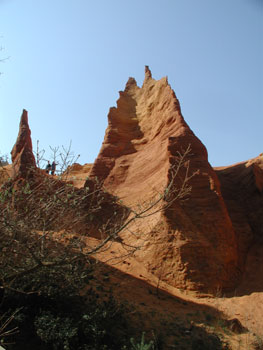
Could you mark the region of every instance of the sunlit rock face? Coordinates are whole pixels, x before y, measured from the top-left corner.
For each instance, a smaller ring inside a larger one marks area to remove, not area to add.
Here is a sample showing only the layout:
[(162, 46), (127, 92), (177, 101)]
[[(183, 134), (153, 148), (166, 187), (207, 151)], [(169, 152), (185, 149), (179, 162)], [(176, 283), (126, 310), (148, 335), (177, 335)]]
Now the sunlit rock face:
[(190, 147), (190, 151), (175, 180), (172, 189), (180, 188), (187, 170), (189, 175), (196, 173), (188, 182), (192, 192), (183, 200), (176, 200), (177, 191), (171, 193), (175, 201), (167, 208), (134, 223), (128, 232), (123, 234), (123, 241), (129, 244), (138, 244), (140, 248), (135, 256), (153, 273), (160, 279), (176, 287), (200, 291), (209, 291), (234, 288), (240, 279), (242, 269), (239, 263), (237, 236), (222, 195), (218, 177), (208, 161), (206, 148), (189, 127), (182, 116), (179, 102), (167, 79), (154, 80), (148, 67), (146, 65), (144, 82), (141, 89), (133, 78), (129, 78), (124, 91), (121, 91), (116, 107), (111, 108), (108, 115), (108, 125), (100, 152), (90, 172), (90, 178), (97, 178), (109, 192), (120, 197), (125, 205), (135, 208), (138, 204), (142, 206), (146, 202), (150, 203), (156, 195), (161, 194), (171, 181), (180, 156)]
[(11, 152), (11, 157), (13, 166), (12, 169), (12, 177), (15, 178), (20, 177), (25, 178), (31, 174), (35, 170), (36, 166), (35, 158), (33, 154), (31, 135), (31, 131), (29, 127), (28, 120), (28, 112), (24, 109), (21, 117), (18, 136), (15, 144)]

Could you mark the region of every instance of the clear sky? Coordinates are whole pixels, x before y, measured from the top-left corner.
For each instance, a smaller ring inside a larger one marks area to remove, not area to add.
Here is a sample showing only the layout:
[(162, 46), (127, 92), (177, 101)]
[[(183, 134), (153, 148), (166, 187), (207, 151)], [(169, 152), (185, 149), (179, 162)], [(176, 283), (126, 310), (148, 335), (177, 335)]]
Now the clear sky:
[(166, 75), (181, 104), (182, 113), (189, 126), (207, 148), (211, 166), (229, 165), (258, 156), (263, 150), (263, 0), (37, 0), (0, 0), (0, 12), (1, 58), (11, 57), (0, 65), (0, 126), (0, 152), (9, 153), (16, 139), (20, 117), (23, 109), (27, 109), (34, 148), (38, 139), (48, 158), (49, 146), (67, 146), (71, 140), (75, 154), (80, 154), (80, 163), (93, 162), (99, 152), (107, 125), (107, 115), (110, 107), (115, 105), (119, 95), (117, 91), (123, 90), (129, 77), (134, 77), (140, 87), (144, 78), (144, 66), (148, 64), (156, 80)]

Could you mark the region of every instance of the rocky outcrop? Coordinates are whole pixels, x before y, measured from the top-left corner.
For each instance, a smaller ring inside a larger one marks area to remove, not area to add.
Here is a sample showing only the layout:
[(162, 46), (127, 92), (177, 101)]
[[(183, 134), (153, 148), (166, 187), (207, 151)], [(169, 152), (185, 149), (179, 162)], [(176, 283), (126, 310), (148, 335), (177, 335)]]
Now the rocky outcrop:
[(15, 144), (11, 152), (12, 166), (12, 178), (20, 178), (18, 177), (24, 178), (28, 177), (36, 169), (36, 165), (35, 158), (33, 154), (32, 146), (31, 133), (28, 123), (28, 112), (24, 109), (20, 121), (18, 137)]
[(74, 185), (74, 187), (80, 188), (83, 187), (89, 176), (89, 175), (92, 165), (91, 163), (87, 163), (83, 165), (76, 163), (75, 163), (70, 166), (67, 169), (62, 176), (63, 181), (70, 183)]
[[(222, 196), (219, 180), (216, 173), (209, 163), (206, 148), (189, 127), (182, 116), (179, 102), (165, 77), (157, 81), (153, 79), (150, 70), (146, 66), (145, 79), (141, 89), (133, 78), (129, 78), (124, 91), (120, 92), (116, 107), (111, 108), (108, 115), (108, 126), (100, 152), (90, 172), (90, 178), (98, 178), (109, 192), (121, 198), (125, 205), (135, 208), (135, 205), (143, 206), (145, 202), (152, 203), (154, 197), (170, 184), (180, 156), (190, 147), (191, 151), (186, 162), (182, 165), (173, 185), (173, 189), (181, 187), (184, 175), (199, 172), (187, 182), (192, 188), (188, 201), (174, 200), (171, 206), (164, 211), (160, 211), (140, 221), (137, 227), (132, 227), (122, 239), (129, 244), (141, 243), (137, 258), (162, 280), (176, 287), (208, 291), (233, 288), (239, 281), (242, 269), (239, 264), (237, 236)], [(175, 190), (171, 195), (175, 196), (179, 192)], [(131, 231), (137, 234), (131, 235)]]
[(248, 161), (248, 166), (252, 166), (256, 186), (259, 192), (262, 193), (263, 189), (263, 155), (260, 155), (260, 156), (255, 159), (254, 159), (249, 162)]
[(258, 245), (263, 239), (263, 196), (262, 192), (263, 182), (263, 157), (259, 155), (259, 157), (227, 167), (215, 168), (217, 174), (220, 181), (223, 198), (231, 219), (232, 224), (235, 229), (238, 245), (239, 266), (244, 266), (248, 250), (254, 242)]

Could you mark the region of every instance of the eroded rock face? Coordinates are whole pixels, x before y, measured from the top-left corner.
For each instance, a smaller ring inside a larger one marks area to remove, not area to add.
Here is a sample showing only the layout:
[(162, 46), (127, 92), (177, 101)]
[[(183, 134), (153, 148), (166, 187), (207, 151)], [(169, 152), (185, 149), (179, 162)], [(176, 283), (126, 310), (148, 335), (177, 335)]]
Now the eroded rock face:
[(126, 234), (122, 239), (130, 244), (136, 244), (140, 239), (144, 242), (137, 256), (157, 277), (176, 287), (207, 291), (232, 288), (237, 284), (240, 278), (240, 270), (236, 234), (223, 199), (218, 178), (208, 161), (206, 148), (189, 127), (182, 116), (179, 103), (166, 78), (157, 81), (153, 79), (150, 70), (146, 67), (144, 84), (140, 89), (133, 78), (129, 78), (124, 91), (120, 95), (117, 106), (110, 109), (108, 116), (109, 123), (101, 150), (91, 170), (90, 178), (97, 177), (109, 192), (120, 197), (126, 205), (134, 207), (152, 200), (157, 193), (161, 193), (169, 184), (178, 159), (178, 151), (182, 154), (190, 147), (192, 153), (181, 168), (174, 185), (180, 187), (187, 168), (190, 173), (199, 172), (188, 182), (192, 189), (188, 201), (176, 200), (168, 209), (141, 220), (138, 225), (130, 228), (140, 234), (140, 238)]
[(31, 174), (35, 170), (36, 166), (35, 158), (33, 154), (32, 146), (31, 133), (28, 123), (28, 112), (24, 109), (20, 121), (18, 137), (15, 144), (11, 152), (12, 166), (13, 164), (12, 171), (12, 177), (15, 178), (20, 177), (25, 178)]
[(238, 245), (239, 265), (243, 267), (247, 256), (247, 253), (252, 243), (258, 244), (262, 244), (263, 234), (263, 195), (262, 191), (263, 185), (263, 157), (260, 156), (253, 159), (236, 164), (227, 167), (215, 168), (217, 174), (221, 184), (223, 198), (230, 216), (232, 224), (235, 229)]
[(70, 183), (74, 185), (74, 187), (81, 188), (83, 187), (89, 175), (92, 165), (91, 163), (87, 163), (83, 165), (77, 164), (79, 163), (74, 163), (66, 170), (62, 177), (63, 181)]

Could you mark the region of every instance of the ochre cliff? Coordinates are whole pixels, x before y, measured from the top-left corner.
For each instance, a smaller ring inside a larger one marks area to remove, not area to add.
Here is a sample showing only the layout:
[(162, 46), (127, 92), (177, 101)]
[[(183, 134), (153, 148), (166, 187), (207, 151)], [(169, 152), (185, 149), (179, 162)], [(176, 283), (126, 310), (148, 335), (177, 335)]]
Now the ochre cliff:
[(243, 268), (246, 258), (248, 250), (251, 248), (251, 244), (262, 244), (263, 234), (263, 160), (263, 156), (261, 155), (256, 158), (227, 167), (215, 168), (217, 174), (221, 184), (222, 195), (231, 219), (236, 234), (238, 245), (239, 266)]
[[(155, 81), (146, 66), (144, 84), (139, 88), (134, 78), (129, 78), (124, 91), (121, 91), (116, 107), (111, 108), (108, 115), (108, 126), (100, 152), (94, 164), (74, 164), (63, 176), (62, 182), (54, 179), (54, 186), (63, 187), (65, 182), (70, 182), (82, 192), (81, 186), (85, 186), (84, 192), (97, 193), (103, 200), (96, 210), (96, 223), (83, 222), (80, 226), (83, 233), (97, 237), (105, 222), (111, 222), (111, 229), (124, 220), (152, 205), (157, 200), (156, 205), (144, 215), (140, 215), (121, 233), (119, 238), (127, 252), (136, 250), (135, 256), (136, 264), (140, 264), (159, 279), (174, 287), (198, 291), (209, 292), (233, 290), (239, 285), (246, 267), (246, 260), (249, 250), (253, 245), (262, 244), (263, 230), (263, 155), (232, 166), (213, 169), (209, 163), (206, 148), (189, 127), (182, 116), (179, 101), (165, 78)], [(28, 123), (27, 113), (24, 109), (21, 119), (18, 137), (12, 151), (12, 175), (14, 179), (34, 177), (34, 181), (39, 182), (39, 175), (46, 177), (45, 173), (35, 171), (36, 167)], [(191, 191), (179, 198), (177, 196), (187, 177), (186, 186)], [(91, 206), (87, 201), (82, 210)], [(115, 196), (122, 201), (120, 205)], [(177, 167), (183, 156), (182, 164)], [(169, 188), (168, 194), (162, 196)]]
[(182, 116), (179, 103), (166, 78), (157, 81), (153, 79), (149, 69), (146, 65), (144, 85), (140, 89), (133, 78), (129, 79), (117, 103), (117, 108), (111, 108), (108, 115), (109, 123), (100, 152), (90, 172), (90, 178), (97, 177), (109, 192), (120, 197), (125, 205), (133, 207), (151, 200), (157, 193), (161, 193), (169, 185), (174, 167), (178, 159), (178, 151), (182, 154), (189, 146), (191, 150), (188, 160), (180, 170), (175, 186), (181, 186), (184, 174), (189, 164), (189, 174), (199, 172), (188, 182), (192, 189), (187, 201), (176, 200), (166, 211), (160, 211), (151, 216), (139, 221), (138, 226), (130, 228), (133, 232), (140, 233), (139, 236), (127, 234), (122, 237), (128, 244), (141, 245), (136, 257), (161, 279), (176, 287), (197, 290), (231, 289), (239, 282), (242, 268), (239, 263), (237, 236), (222, 196), (218, 177), (208, 161), (206, 148), (189, 127)]
[(64, 173), (62, 177), (63, 181), (73, 184), (74, 186), (75, 187), (79, 188), (83, 187), (89, 175), (92, 165), (93, 164), (87, 163), (83, 165), (82, 165), (78, 163), (75, 163), (70, 166), (67, 169)]

